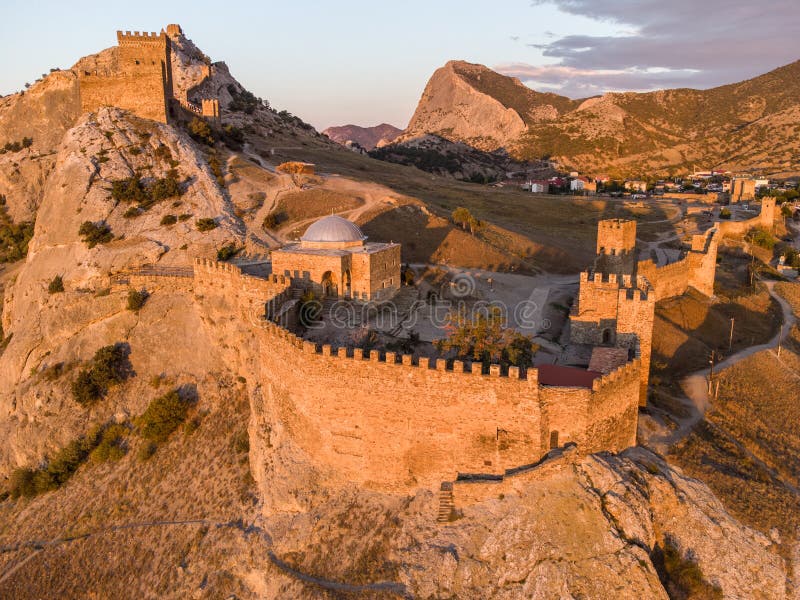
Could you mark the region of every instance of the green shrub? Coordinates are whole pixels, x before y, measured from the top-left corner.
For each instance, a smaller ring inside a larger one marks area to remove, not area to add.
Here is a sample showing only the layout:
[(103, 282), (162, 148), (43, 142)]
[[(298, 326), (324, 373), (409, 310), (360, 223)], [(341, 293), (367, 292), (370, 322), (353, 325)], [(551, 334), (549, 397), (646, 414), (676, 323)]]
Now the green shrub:
[(146, 189), (137, 175), (132, 177), (118, 180), (112, 182), (111, 195), (115, 201), (134, 202), (143, 202), (147, 200), (148, 196)]
[(190, 406), (189, 402), (181, 398), (177, 390), (173, 390), (153, 400), (145, 411), (137, 420), (138, 431), (142, 438), (156, 444), (163, 443), (186, 419)]
[(266, 231), (275, 230), (281, 221), (281, 214), (274, 211), (267, 214), (264, 219), (262, 223), (262, 229)]
[(178, 216), (178, 220), (182, 222), (187, 220), (191, 218), (192, 215), (188, 213), (185, 213)]
[(202, 232), (206, 232), (214, 229), (218, 226), (214, 218), (201, 218), (196, 221), (196, 227), (198, 231)]
[(752, 230), (746, 235), (746, 239), (757, 246), (770, 250), (774, 248), (776, 241), (771, 232), (763, 228), (757, 228)]
[(194, 140), (212, 147), (216, 141), (212, 130), (208, 123), (203, 119), (195, 116), (188, 125), (189, 134)]
[(32, 237), (34, 229), (34, 222), (28, 221), (14, 223), (7, 213), (6, 203), (4, 195), (0, 194), (0, 263), (9, 262), (20, 260), (26, 256), (29, 242)]
[(149, 296), (148, 292), (145, 290), (130, 290), (127, 299), (127, 309), (134, 312), (138, 312), (143, 307)]
[(88, 248), (92, 248), (99, 244), (104, 244), (110, 242), (113, 238), (110, 227), (104, 222), (94, 223), (90, 221), (84, 221), (79, 229), (79, 235), (83, 237), (83, 241), (87, 244)]
[(176, 216), (171, 214), (168, 214), (163, 216), (160, 222), (160, 225), (165, 226), (173, 225), (178, 222), (176, 221), (178, 220)]
[(723, 208), (720, 210), (719, 217), (722, 219), (731, 219), (732, 214), (730, 210), (727, 208)]
[(653, 562), (663, 584), (671, 598), (701, 598), (705, 600), (721, 600), (723, 596), (722, 590), (717, 586), (706, 581), (702, 571), (696, 560), (691, 555), (683, 556), (671, 540), (666, 539), (662, 551), (657, 545)]
[(59, 488), (70, 479), (87, 458), (103, 441), (106, 428), (102, 427), (93, 427), (88, 433), (74, 440), (56, 452), (42, 467), (34, 469), (28, 468), (15, 469), (10, 476), (9, 491), (11, 497), (16, 498), (21, 496), (29, 497)]
[(64, 292), (65, 289), (63, 284), (63, 280), (60, 275), (56, 275), (51, 281), (48, 286), (48, 293), (52, 294)]
[(241, 251), (241, 248), (237, 248), (233, 242), (221, 247), (217, 252), (217, 259), (220, 261), (224, 261), (228, 260), (232, 258)]
[(132, 374), (130, 363), (128, 359), (128, 350), (125, 344), (119, 343), (103, 347), (97, 351), (88, 367), (81, 369), (72, 384), (72, 391), (73, 397), (78, 404), (85, 407), (89, 406), (106, 396), (109, 388), (122, 382)]
[(183, 193), (177, 180), (177, 178), (172, 175), (168, 175), (167, 177), (158, 179), (154, 181), (150, 189), (151, 202), (154, 203), (169, 198), (179, 196)]
[(109, 460), (119, 460), (126, 454), (127, 450), (124, 439), (128, 432), (127, 428), (121, 424), (112, 423), (105, 427), (102, 431), (99, 442), (90, 455), (90, 459), (96, 463), (105, 462)]
[(123, 217), (127, 219), (135, 218), (141, 215), (143, 211), (137, 206), (131, 206), (123, 213)]

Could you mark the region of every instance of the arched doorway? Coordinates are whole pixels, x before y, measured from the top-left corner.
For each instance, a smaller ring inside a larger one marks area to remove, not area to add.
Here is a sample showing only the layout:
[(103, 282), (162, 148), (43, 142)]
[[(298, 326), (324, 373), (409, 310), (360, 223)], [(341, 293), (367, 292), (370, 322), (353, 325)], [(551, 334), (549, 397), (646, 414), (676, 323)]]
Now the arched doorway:
[(345, 298), (351, 298), (351, 273), (349, 269), (348, 269), (343, 272), (342, 277), (342, 286), (343, 294)]
[(611, 343), (611, 331), (609, 328), (605, 328), (602, 332), (602, 336), (601, 343), (604, 345), (610, 345)]
[(323, 296), (326, 297), (337, 296), (337, 286), (332, 276), (332, 271), (326, 271), (323, 275), (321, 283)]
[(557, 431), (551, 431), (550, 436), (550, 449), (554, 449), (559, 447), (559, 432)]

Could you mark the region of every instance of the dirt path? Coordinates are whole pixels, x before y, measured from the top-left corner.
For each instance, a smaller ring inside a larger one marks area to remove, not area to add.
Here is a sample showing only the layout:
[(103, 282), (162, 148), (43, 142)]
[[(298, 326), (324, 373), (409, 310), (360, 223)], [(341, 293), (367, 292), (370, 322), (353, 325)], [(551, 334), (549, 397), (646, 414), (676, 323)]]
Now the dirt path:
[[(678, 428), (668, 435), (659, 437), (653, 436), (646, 440), (646, 445), (654, 448), (663, 453), (665, 449), (684, 438), (704, 416), (709, 407), (708, 384), (708, 379), (710, 372), (710, 366), (685, 377), (680, 384), (685, 396), (672, 398), (681, 403), (687, 412), (687, 416), (683, 417), (670, 416), (678, 423)], [(783, 322), (779, 331), (769, 342), (746, 348), (730, 356), (713, 367), (715, 375), (724, 370), (759, 352), (777, 347), (787, 338), (791, 329), (795, 324), (797, 320), (790, 305), (779, 295), (774, 290), (775, 282), (766, 280), (765, 284), (769, 293), (778, 303), (782, 309)]]
[(15, 563), (0, 576), (0, 587), (19, 569), (47, 548), (56, 547), (122, 530), (162, 527), (199, 526), (236, 529), (246, 536), (257, 535), (267, 546), (266, 553), (271, 563), (285, 574), (298, 581), (332, 591), (350, 594), (369, 594), (372, 598), (376, 592), (405, 599), (411, 597), (404, 584), (396, 582), (379, 582), (367, 584), (353, 584), (331, 580), (302, 572), (282, 560), (274, 553), (272, 538), (266, 530), (255, 524), (245, 525), (241, 519), (229, 520), (189, 519), (185, 520), (136, 522), (114, 525), (82, 534), (49, 540), (31, 540), (14, 544), (0, 546), (0, 554), (31, 549), (32, 553)]

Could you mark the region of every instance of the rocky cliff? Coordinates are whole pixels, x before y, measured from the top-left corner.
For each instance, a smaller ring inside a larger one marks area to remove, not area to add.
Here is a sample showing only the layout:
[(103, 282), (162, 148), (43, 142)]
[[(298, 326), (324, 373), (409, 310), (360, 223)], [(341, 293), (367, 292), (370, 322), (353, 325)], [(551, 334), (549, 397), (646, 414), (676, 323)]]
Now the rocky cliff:
[(551, 157), (566, 166), (592, 174), (609, 173), (616, 176), (659, 174), (689, 170), (696, 167), (754, 171), (779, 175), (795, 174), (800, 171), (797, 155), (792, 153), (790, 141), (800, 133), (797, 125), (800, 61), (747, 81), (706, 90), (677, 89), (645, 93), (612, 93), (584, 100), (572, 100), (558, 95), (537, 93), (513, 78), (506, 77), (481, 66), (452, 60), (432, 74), (410, 123), (399, 141), (426, 134), (435, 134), (485, 150), (505, 147), (518, 159)]

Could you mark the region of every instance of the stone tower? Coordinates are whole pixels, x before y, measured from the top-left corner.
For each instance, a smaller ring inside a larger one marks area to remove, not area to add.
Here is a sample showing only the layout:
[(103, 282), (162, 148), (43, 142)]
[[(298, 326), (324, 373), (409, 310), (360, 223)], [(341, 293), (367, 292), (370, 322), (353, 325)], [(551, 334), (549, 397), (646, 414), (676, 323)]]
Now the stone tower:
[(635, 271), (637, 257), (636, 246), (636, 222), (632, 220), (616, 219), (600, 220), (598, 226), (595, 269), (602, 274), (633, 275)]
[(755, 179), (739, 178), (733, 178), (731, 182), (730, 203), (734, 203), (745, 202), (753, 200), (755, 196)]
[(629, 351), (629, 357), (641, 359), (640, 382), (640, 406), (646, 406), (656, 294), (646, 279), (623, 275), (582, 272), (580, 276), (579, 293), (570, 315), (570, 337), (572, 343), (585, 345), (624, 348)]
[(113, 71), (82, 71), (78, 73), (82, 112), (94, 111), (103, 106), (114, 106), (128, 110), (141, 117), (167, 123), (169, 111), (169, 101), (172, 97), (171, 45), (166, 33), (117, 31), (118, 49), (118, 68)]

